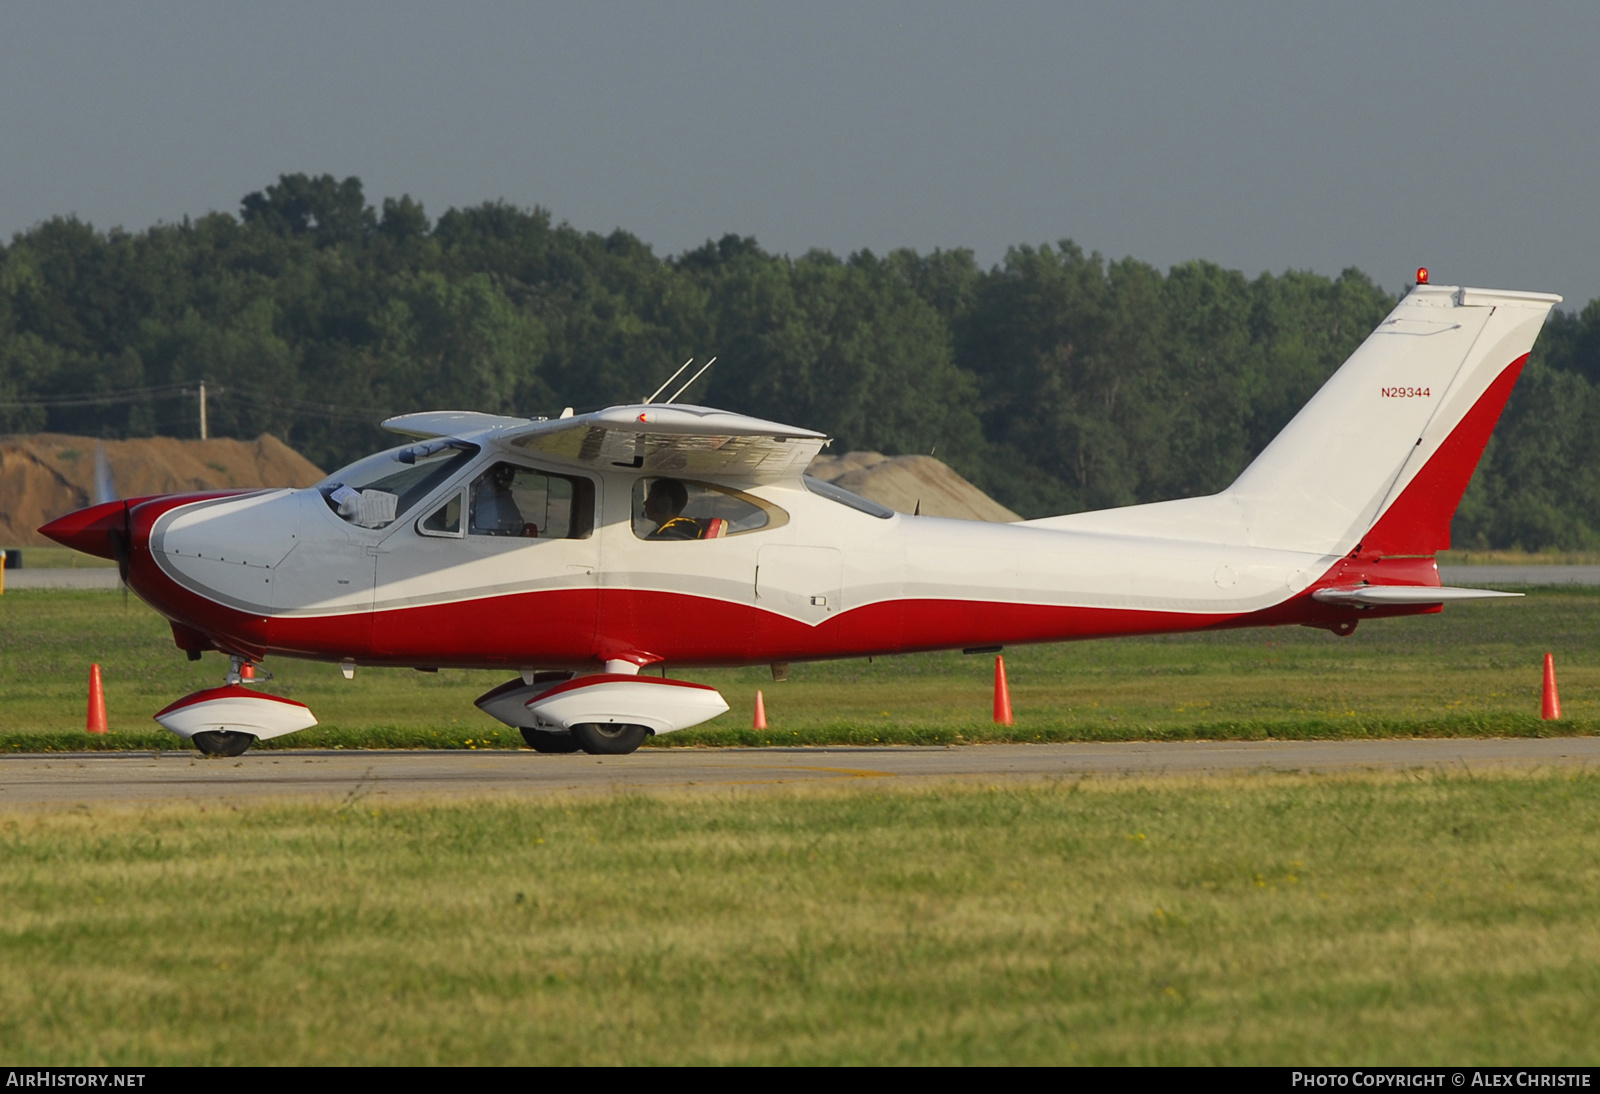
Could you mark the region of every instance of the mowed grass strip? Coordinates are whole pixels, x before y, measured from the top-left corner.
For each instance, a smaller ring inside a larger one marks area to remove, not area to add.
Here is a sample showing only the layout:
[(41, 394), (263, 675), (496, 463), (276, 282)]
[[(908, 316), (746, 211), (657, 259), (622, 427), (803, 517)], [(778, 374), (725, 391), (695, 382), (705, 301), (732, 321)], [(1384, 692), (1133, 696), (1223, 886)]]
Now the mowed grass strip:
[(1588, 772), (1458, 777), (1294, 777), (815, 790), (749, 795), (289, 804), (0, 813), (0, 1040), (12, 1061), (32, 1064), (497, 1063), (683, 1063), (1594, 1064), (1600, 1039), (1600, 777)]
[[(938, 743), (993, 740), (1241, 739), (1394, 736), (1544, 735), (1600, 732), (1600, 588), (1532, 588), (1522, 601), (1458, 604), (1435, 616), (1366, 621), (1347, 639), (1300, 626), (1009, 648), (1005, 653), (1018, 724), (1007, 730), (991, 722), (993, 658), (946, 653), (793, 665), (789, 683), (774, 683), (766, 668), (673, 671), (720, 688), (734, 709), (703, 726), (656, 739), (657, 747), (712, 744)], [(190, 664), (173, 645), (167, 623), (136, 599), (114, 593), (23, 590), (0, 598), (0, 750), (188, 747), (151, 722), (151, 714), (182, 694), (218, 684), (227, 665), (218, 654)], [(345, 681), (336, 666), (272, 658), (264, 689), (310, 704), (322, 725), (280, 740), (278, 747), (519, 747), (521, 736), (473, 708), (472, 699), (512, 676), (511, 672), (358, 668), (354, 681)], [(88, 664), (102, 664), (112, 733), (99, 741), (83, 733)], [(1556, 654), (1565, 720), (1549, 724), (1538, 720), (1542, 656), (1547, 650)], [(763, 689), (771, 731), (761, 735), (748, 728), (756, 689)]]

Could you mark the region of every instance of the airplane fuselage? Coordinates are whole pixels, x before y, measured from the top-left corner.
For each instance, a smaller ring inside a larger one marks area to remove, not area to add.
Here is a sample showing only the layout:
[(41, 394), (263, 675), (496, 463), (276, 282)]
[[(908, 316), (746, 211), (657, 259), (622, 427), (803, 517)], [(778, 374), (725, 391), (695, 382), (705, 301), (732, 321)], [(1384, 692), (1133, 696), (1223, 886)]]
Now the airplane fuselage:
[[(592, 475), (596, 511), (591, 532), (579, 538), (433, 537), (418, 533), (419, 515), (479, 472), (487, 457), (464, 468), (399, 521), (379, 530), (353, 526), (334, 513), (317, 489), (270, 491), (238, 496), (149, 499), (131, 508), (128, 579), (135, 592), (176, 623), (180, 643), (261, 657), (272, 654), (370, 664), (581, 668), (617, 658), (682, 666), (757, 664), (1238, 626), (1303, 623), (1335, 628), (1363, 617), (1437, 610), (1437, 605), (1367, 608), (1319, 603), (1308, 594), (1351, 575), (1358, 563), (1324, 555), (893, 514), (880, 517), (785, 483), (747, 488), (783, 519), (759, 530), (709, 540), (651, 541), (636, 534), (629, 475)], [(1415, 584), (1438, 584), (1431, 558), (1409, 563)]]

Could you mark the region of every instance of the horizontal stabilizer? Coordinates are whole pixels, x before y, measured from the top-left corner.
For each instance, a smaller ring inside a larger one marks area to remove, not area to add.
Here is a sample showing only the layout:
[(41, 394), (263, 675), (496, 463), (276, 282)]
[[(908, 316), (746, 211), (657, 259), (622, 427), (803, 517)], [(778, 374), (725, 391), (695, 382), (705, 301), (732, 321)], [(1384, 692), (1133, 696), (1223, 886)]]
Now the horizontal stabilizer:
[(1525, 594), (1482, 589), (1430, 586), (1368, 586), (1324, 588), (1312, 593), (1312, 598), (1320, 602), (1363, 605), (1395, 605), (1428, 604), (1484, 599), (1520, 597)]

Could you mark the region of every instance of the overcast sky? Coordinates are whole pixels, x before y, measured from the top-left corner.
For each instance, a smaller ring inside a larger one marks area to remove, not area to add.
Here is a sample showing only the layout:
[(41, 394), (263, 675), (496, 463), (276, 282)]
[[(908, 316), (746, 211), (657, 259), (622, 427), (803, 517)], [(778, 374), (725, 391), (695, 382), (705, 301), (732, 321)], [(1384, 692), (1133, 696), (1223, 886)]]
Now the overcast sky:
[(236, 212), (240, 197), (290, 172), (360, 176), (372, 201), (409, 192), (431, 212), (493, 199), (540, 207), (584, 230), (628, 229), (665, 256), (733, 231), (777, 251), (971, 247), (989, 265), (1013, 245), (1071, 239), (1114, 258), (1129, 255), (1163, 266), (1198, 257), (1248, 272), (1360, 268), (1394, 291), (1425, 263), (1436, 281), (1561, 292), (1572, 308), (1600, 295), (1600, 219), (1594, 203), (1600, 149), (1600, 3), (1579, 3), (1066, 3), (411, 4), (407, 3), (87, 4), (9, 0), (0, 9), (0, 232), (5, 238), (55, 214), (133, 230), (214, 210)]

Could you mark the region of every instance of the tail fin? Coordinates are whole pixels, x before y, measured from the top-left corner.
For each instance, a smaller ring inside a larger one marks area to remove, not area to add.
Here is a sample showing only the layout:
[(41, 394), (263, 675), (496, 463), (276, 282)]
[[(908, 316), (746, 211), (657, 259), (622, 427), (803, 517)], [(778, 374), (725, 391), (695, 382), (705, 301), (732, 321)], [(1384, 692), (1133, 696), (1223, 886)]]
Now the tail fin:
[(1449, 523), (1544, 321), (1559, 295), (1422, 285), (1407, 296), (1226, 491), (1212, 496), (1037, 521), (1049, 527), (1163, 536), (1340, 555), (1361, 547), (1364, 553), (1426, 555), (1449, 546)]
[(1344, 553), (1377, 536), (1385, 554), (1429, 554), (1449, 546), (1449, 523), (1541, 327), (1558, 296), (1419, 285), (1396, 308), (1229, 489), (1253, 514), (1254, 531), (1263, 544)]

